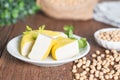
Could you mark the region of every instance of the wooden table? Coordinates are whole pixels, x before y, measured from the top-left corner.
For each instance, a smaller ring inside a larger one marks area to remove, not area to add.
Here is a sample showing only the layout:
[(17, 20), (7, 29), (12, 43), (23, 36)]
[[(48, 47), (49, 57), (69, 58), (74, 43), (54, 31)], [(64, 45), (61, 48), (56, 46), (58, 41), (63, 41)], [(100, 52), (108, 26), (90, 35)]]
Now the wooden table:
[(75, 29), (75, 34), (80, 35), (78, 36), (86, 37), (89, 43), (90, 43), (91, 49), (88, 55), (86, 56), (90, 58), (90, 56), (95, 50), (99, 50), (103, 51), (104, 49), (97, 44), (94, 39), (94, 37), (93, 35), (95, 31), (99, 29), (108, 27), (112, 27), (112, 26), (101, 23), (94, 20), (84, 21), (64, 20), (58, 20), (48, 17), (40, 12), (36, 13), (38, 14), (32, 15), (28, 17), (24, 20), (22, 20), (18, 22), (14, 25), (8, 26), (9, 27), (4, 27), (0, 28), (0, 55), (1, 53), (0, 62), (0, 80), (72, 80), (73, 76), (72, 75), (72, 71), (71, 73), (73, 63), (72, 62), (58, 67), (41, 67), (30, 64), (19, 60), (13, 57), (8, 53), (6, 49), (6, 45), (10, 39), (14, 38), (14, 37), (19, 35), (22, 34), (23, 31), (25, 31), (25, 26), (28, 25), (32, 27), (33, 29), (37, 29), (39, 26), (44, 24), (46, 25), (46, 29), (54, 30), (59, 31), (63, 31), (63, 26), (66, 25), (73, 25)]

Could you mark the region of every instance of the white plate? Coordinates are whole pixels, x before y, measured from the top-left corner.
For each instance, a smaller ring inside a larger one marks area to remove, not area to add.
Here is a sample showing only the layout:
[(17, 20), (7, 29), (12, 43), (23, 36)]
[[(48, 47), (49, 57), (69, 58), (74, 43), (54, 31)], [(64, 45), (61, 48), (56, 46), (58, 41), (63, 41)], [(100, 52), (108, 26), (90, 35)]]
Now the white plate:
[[(69, 59), (61, 60), (53, 60), (51, 56), (48, 56), (46, 60), (42, 61), (34, 60), (32, 60), (21, 55), (20, 56), (19, 47), (20, 42), (21, 38), (21, 34), (20, 36), (18, 36), (9, 41), (7, 45), (7, 49), (10, 54), (11, 55), (16, 58), (23, 61), (36, 65), (40, 66), (44, 66), (48, 67), (53, 66), (58, 66), (66, 63), (71, 62), (84, 56), (87, 54), (88, 54), (88, 53), (90, 49), (89, 43), (88, 42), (86, 48), (80, 50), (80, 54), (77, 55)], [(75, 37), (81, 38), (79, 37), (75, 35)]]

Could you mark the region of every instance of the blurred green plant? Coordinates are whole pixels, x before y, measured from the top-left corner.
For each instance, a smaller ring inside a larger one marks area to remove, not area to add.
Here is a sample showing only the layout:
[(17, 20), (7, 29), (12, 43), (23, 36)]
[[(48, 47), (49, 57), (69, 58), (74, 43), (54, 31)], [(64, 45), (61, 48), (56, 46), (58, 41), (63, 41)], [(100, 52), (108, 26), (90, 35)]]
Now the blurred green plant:
[(37, 0), (0, 0), (0, 26), (4, 26), (9, 25), (16, 23), (18, 19), (21, 19), (27, 15), (29, 15), (35, 13), (38, 8), (36, 5), (35, 1)]

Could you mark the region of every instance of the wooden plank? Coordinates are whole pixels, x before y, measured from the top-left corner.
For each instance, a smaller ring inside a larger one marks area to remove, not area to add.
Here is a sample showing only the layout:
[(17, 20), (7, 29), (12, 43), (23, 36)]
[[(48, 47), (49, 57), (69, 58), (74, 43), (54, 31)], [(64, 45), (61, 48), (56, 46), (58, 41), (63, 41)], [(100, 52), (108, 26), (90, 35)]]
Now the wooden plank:
[(0, 27), (0, 58), (1, 56), (3, 51), (6, 45), (6, 43), (11, 32), (13, 28), (13, 26), (3, 26), (5, 27)]

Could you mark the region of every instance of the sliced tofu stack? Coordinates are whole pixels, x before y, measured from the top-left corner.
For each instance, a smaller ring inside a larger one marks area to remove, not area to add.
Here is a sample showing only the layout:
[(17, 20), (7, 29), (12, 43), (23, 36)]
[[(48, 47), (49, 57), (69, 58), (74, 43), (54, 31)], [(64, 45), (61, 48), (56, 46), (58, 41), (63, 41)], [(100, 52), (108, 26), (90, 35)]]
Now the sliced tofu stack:
[(57, 60), (67, 59), (72, 57), (78, 54), (79, 54), (78, 40), (77, 42), (77, 40), (73, 40), (69, 38), (66, 38), (60, 37), (56, 39), (56, 43), (55, 41), (53, 48), (52, 46), (52, 52), (51, 50), (52, 54), (52, 57)]
[(39, 34), (43, 34), (50, 37), (54, 39), (61, 36), (63, 37), (67, 37), (67, 35), (61, 32), (53, 31), (48, 30), (44, 30), (40, 32), (38, 31), (40, 30), (35, 30), (31, 31), (27, 34), (23, 34), (21, 41), (20, 50), (20, 52), (22, 56), (27, 56), (30, 52), (34, 43), (35, 40), (38, 35)]
[(32, 32), (28, 34), (22, 36), (20, 47), (20, 51), (22, 56), (27, 56), (28, 54), (31, 50), (34, 43), (34, 41), (33, 37), (34, 33)]
[(46, 58), (49, 54), (52, 46), (53, 44), (53, 39), (47, 36), (40, 34), (39, 34), (37, 38), (38, 39), (36, 39), (31, 51), (28, 56), (28, 58), (29, 58), (33, 60), (42, 60), (46, 59)]

